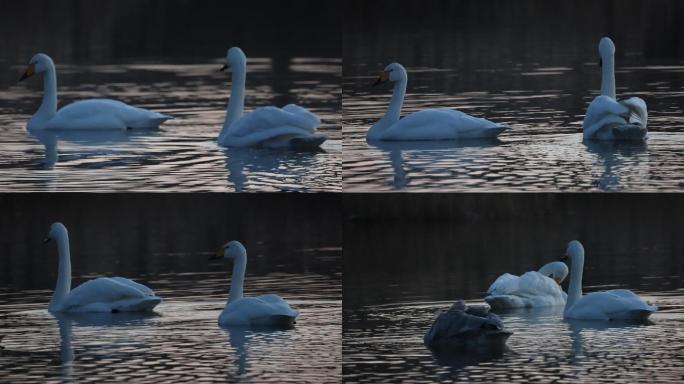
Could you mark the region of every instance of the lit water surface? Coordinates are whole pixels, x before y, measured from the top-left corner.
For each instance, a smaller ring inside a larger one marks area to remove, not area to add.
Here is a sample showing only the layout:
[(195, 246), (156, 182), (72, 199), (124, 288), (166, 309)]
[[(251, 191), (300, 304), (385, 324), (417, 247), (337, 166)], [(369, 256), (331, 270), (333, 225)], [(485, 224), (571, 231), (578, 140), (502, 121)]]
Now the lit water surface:
[[(229, 91), (229, 73), (217, 71), (222, 64), (221, 60), (212, 60), (205, 64), (130, 64), (79, 66), (57, 63), (59, 107), (80, 99), (99, 97), (118, 99), (133, 105), (173, 115), (175, 119), (162, 125), (161, 130), (98, 133), (76, 132), (60, 132), (56, 134), (32, 134), (25, 129), (27, 121), (37, 108), (42, 96), (42, 79), (38, 76), (12, 86), (0, 94), (0, 139), (3, 144), (3, 155), (0, 161), (0, 190), (11, 191), (339, 191), (341, 187), (340, 79), (341, 75), (341, 59), (296, 57), (277, 63), (278, 69), (274, 71), (274, 59), (250, 57), (245, 105), (247, 112), (259, 106), (274, 105), (281, 106), (293, 102), (303, 106), (320, 116), (322, 123), (318, 130), (329, 138), (318, 152), (299, 152), (258, 149), (228, 149), (218, 146), (215, 141), (223, 123)], [(19, 62), (9, 67), (21, 74), (24, 64)]]

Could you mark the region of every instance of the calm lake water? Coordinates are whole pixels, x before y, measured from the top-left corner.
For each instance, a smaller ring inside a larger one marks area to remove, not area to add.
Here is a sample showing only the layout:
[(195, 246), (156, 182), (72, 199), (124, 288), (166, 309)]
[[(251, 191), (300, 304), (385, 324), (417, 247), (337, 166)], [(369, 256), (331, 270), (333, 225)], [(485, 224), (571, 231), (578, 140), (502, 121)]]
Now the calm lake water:
[[(9, 235), (0, 245), (0, 335), (4, 335), (0, 352), (0, 377), (9, 382), (81, 381), (190, 382), (341, 382), (341, 281), (342, 271), (339, 220), (330, 223), (316, 218), (312, 211), (334, 218), (332, 196), (243, 194), (238, 196), (190, 194), (84, 195), (59, 194), (50, 199), (41, 194), (1, 196), (0, 202), (5, 215), (0, 216), (0, 229)], [(47, 230), (46, 221), (59, 217), (70, 228), (73, 286), (99, 276), (125, 276), (146, 284), (164, 299), (151, 316), (123, 314), (52, 316), (46, 309), (56, 280), (57, 258), (54, 244), (42, 245), (40, 240)], [(245, 295), (277, 293), (301, 312), (294, 329), (279, 331), (218, 328), (217, 319), (228, 297), (232, 264), (228, 261), (207, 261), (217, 248), (231, 238), (241, 239), (248, 249), (249, 259), (245, 284)]]
[[(605, 198), (596, 194), (458, 194), (453, 196), (412, 194), (411, 204), (403, 195), (381, 196), (347, 196), (344, 203), (348, 207), (344, 248), (343, 373), (345, 382), (551, 382), (680, 382), (684, 373), (681, 350), (684, 346), (684, 265), (681, 258), (684, 247), (677, 230), (682, 224), (682, 205), (675, 196), (650, 196), (648, 200), (639, 195), (622, 195)], [(649, 325), (627, 325), (569, 321), (562, 319), (562, 308), (500, 313), (506, 327), (514, 333), (508, 341), (509, 351), (498, 357), (468, 354), (434, 355), (424, 346), (422, 338), (439, 311), (447, 309), (456, 299), (463, 298), (470, 304), (482, 304), (488, 286), (505, 271), (518, 275), (559, 259), (571, 239), (581, 239), (586, 250), (583, 286), (584, 292), (620, 288), (630, 289), (660, 307)]]
[[(614, 2), (593, 3), (528, 1), (518, 5), (497, 1), (478, 2), (475, 8), (468, 2), (435, 1), (428, 6), (389, 7), (387, 2), (349, 1), (345, 21), (343, 99), (343, 187), (345, 191), (383, 191), (398, 190), (421, 191), (678, 191), (684, 187), (684, 163), (680, 154), (684, 139), (684, 44), (671, 36), (681, 34), (681, 26), (667, 14), (681, 10), (681, 4), (666, 2), (655, 5), (639, 1), (626, 8)], [(390, 86), (370, 87), (378, 72), (395, 60), (407, 68), (409, 80), (402, 115), (427, 108), (448, 107), (512, 126), (498, 140), (419, 143), (368, 143), (365, 136), (368, 128), (385, 113), (392, 90)], [(582, 122), (587, 106), (600, 90), (600, 72), (597, 48), (599, 37), (610, 35), (616, 43), (616, 82), (618, 97), (637, 96), (646, 100), (649, 112), (649, 140), (640, 144), (582, 143)], [(383, 11), (385, 17), (370, 21), (367, 15)]]
[[(318, 5), (307, 1), (291, 6), (270, 1), (238, 6), (180, 1), (104, 2), (93, 4), (67, 0), (62, 7), (39, 1), (34, 11), (9, 4), (3, 5), (1, 32), (18, 37), (16, 41), (0, 43), (4, 53), (0, 63), (0, 136), (4, 155), (0, 161), (0, 190), (15, 191), (341, 191), (341, 52), (339, 30), (339, 17), (335, 5)], [(225, 61), (226, 50), (233, 45), (240, 45), (248, 57), (245, 111), (261, 106), (296, 103), (319, 115), (322, 121), (320, 132), (330, 137), (318, 152), (297, 152), (254, 149), (228, 149), (218, 146), (215, 141), (223, 124), (230, 88), (230, 73), (217, 71)], [(42, 80), (40, 76), (16, 83), (30, 59), (38, 51), (51, 55), (57, 67), (59, 107), (84, 98), (113, 98), (137, 106), (173, 115), (176, 119), (166, 123), (157, 131), (130, 132), (37, 134), (25, 131), (26, 122), (39, 106), (42, 95)], [(309, 13), (326, 15), (297, 32), (277, 21), (285, 15), (305, 16)], [(244, 17), (227, 24), (221, 15), (251, 14), (258, 12), (261, 18)], [(22, 16), (27, 13), (45, 13), (45, 23)], [(311, 29), (322, 34), (312, 41)], [(62, 22), (53, 24), (49, 15)]]

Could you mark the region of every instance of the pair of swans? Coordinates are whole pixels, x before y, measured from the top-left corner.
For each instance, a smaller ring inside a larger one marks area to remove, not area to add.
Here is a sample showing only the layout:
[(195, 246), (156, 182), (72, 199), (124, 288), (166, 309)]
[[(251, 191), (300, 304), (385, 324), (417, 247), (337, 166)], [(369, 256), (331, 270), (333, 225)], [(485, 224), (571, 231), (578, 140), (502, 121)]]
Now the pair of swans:
[[(62, 223), (57, 222), (52, 224), (44, 243), (54, 240), (57, 245), (59, 259), (57, 283), (55, 290), (48, 306), (48, 310), (55, 313), (120, 312), (140, 312), (151, 311), (163, 300), (148, 287), (123, 277), (102, 277), (90, 280), (71, 290), (71, 268), (68, 231)], [(234, 260), (234, 266), (229, 299), (219, 318), (219, 326), (264, 326), (287, 327), (293, 325), (298, 312), (290, 307), (283, 299), (276, 295), (265, 295), (253, 297), (243, 297), (243, 288), (247, 257), (246, 250), (243, 245), (236, 241), (231, 241), (222, 247), (217, 255)]]
[[(316, 129), (320, 124), (320, 118), (302, 107), (292, 104), (279, 108), (271, 106), (258, 108), (249, 113), (244, 113), (245, 84), (246, 76), (246, 56), (240, 48), (234, 47), (227, 50), (226, 63), (221, 69), (231, 68), (232, 72), (231, 94), (228, 105), (224, 124), (218, 138), (218, 144), (227, 147), (251, 147), (284, 148), (299, 150), (315, 149), (326, 140), (326, 136), (316, 133)], [(167, 115), (131, 106), (119, 101), (108, 99), (93, 99), (78, 101), (57, 110), (57, 90), (56, 69), (53, 61), (47, 54), (39, 53), (32, 58), (20, 81), (37, 74), (43, 74), (44, 88), (43, 100), (38, 110), (30, 119), (27, 126), (28, 130), (97, 130), (128, 129), (154, 129), (172, 117)]]
[[(482, 118), (477, 118), (456, 110), (445, 108), (422, 110), (400, 118), (400, 114), (406, 90), (407, 80), (407, 72), (400, 63), (392, 63), (381, 72), (374, 85), (390, 82), (394, 84), (389, 106), (384, 116), (371, 127), (367, 133), (367, 140), (375, 141), (453, 140), (457, 139), (494, 138), (510, 127), (502, 124), (498, 124)], [(583, 124), (583, 139), (614, 140), (644, 140), (647, 134), (647, 109), (644, 100), (634, 97), (620, 101), (616, 100), (614, 65), (615, 46), (610, 38), (605, 37), (600, 40), (599, 47), (600, 61), (602, 70), (601, 95), (595, 98), (589, 106)]]

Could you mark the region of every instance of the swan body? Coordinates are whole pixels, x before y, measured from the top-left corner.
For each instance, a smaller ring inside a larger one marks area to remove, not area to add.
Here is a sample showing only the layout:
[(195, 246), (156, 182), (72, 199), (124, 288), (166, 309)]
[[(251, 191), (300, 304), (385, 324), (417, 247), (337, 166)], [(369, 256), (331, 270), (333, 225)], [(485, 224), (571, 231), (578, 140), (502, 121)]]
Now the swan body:
[(30, 119), (27, 126), (28, 130), (41, 129), (105, 130), (110, 129), (149, 129), (156, 128), (165, 121), (172, 118), (171, 116), (128, 105), (119, 101), (107, 99), (93, 99), (78, 101), (57, 110), (57, 92), (56, 71), (54, 63), (48, 55), (40, 53), (33, 56), (27, 69), (19, 81), (38, 73), (43, 73), (44, 91), (42, 103), (38, 110)]
[(60, 223), (52, 223), (46, 242), (54, 239), (57, 244), (59, 257), (58, 278), (56, 288), (48, 307), (49, 312), (117, 312), (150, 311), (163, 300), (149, 288), (124, 277), (102, 277), (88, 281), (71, 290), (71, 271), (68, 232), (65, 226)]
[(560, 286), (560, 284), (568, 274), (568, 269), (564, 262), (556, 261), (545, 265), (538, 271), (531, 271), (519, 276), (506, 273), (498, 277), (488, 290), (485, 300), (493, 309), (500, 309), (565, 305), (567, 296)]
[(231, 95), (229, 101), (223, 127), (218, 138), (219, 145), (229, 147), (256, 147), (302, 149), (315, 149), (326, 140), (326, 136), (316, 133), (316, 129), (320, 124), (320, 118), (306, 109), (294, 104), (287, 105), (282, 108), (271, 106), (257, 108), (251, 112), (244, 114), (244, 107), (246, 70), (246, 56), (239, 47), (231, 47), (227, 53), (227, 64), (221, 70), (230, 67), (232, 71)]
[(583, 320), (601, 320), (606, 321), (615, 320), (638, 321), (646, 321), (650, 315), (658, 309), (655, 305), (650, 305), (631, 291), (622, 289), (595, 292), (583, 295), (581, 290), (584, 259), (584, 248), (579, 241), (573, 240), (568, 245), (565, 256), (571, 259), (570, 283), (566, 305), (564, 311), (564, 318)]
[(257, 326), (289, 328), (294, 325), (296, 317), (300, 315), (298, 311), (290, 307), (288, 303), (278, 295), (269, 294), (252, 297), (243, 297), (243, 290), (246, 267), (247, 255), (245, 247), (239, 241), (231, 241), (224, 245), (217, 253), (215, 258), (222, 258), (233, 259), (234, 263), (229, 299), (218, 319), (219, 325), (224, 327), (235, 326)]
[(505, 330), (502, 322), (498, 316), (481, 309), (467, 308), (464, 302), (459, 300), (447, 311), (440, 313), (424, 336), (424, 342), (427, 347), (436, 350), (485, 349), (494, 349), (501, 350), (505, 348), (505, 344), (512, 332)]
[(432, 109), (427, 109), (413, 113), (400, 119), (400, 114), (406, 90), (407, 80), (407, 72), (401, 64), (394, 63), (387, 66), (381, 74), (375, 84), (379, 84), (390, 81), (394, 83), (393, 94), (388, 108), (384, 116), (370, 128), (367, 134), (368, 140), (407, 141), (426, 140), (454, 140), (461, 139), (494, 138), (510, 127), (492, 122), (488, 120), (474, 117), (460, 111), (446, 108)]
[(589, 106), (583, 122), (583, 133), (584, 139), (612, 140), (644, 140), (647, 136), (647, 124), (648, 116), (646, 104), (643, 99), (636, 97), (620, 100), (616, 99), (614, 64), (614, 57), (615, 47), (611, 39), (603, 36), (599, 44), (599, 53), (601, 57), (602, 78), (601, 83), (601, 94), (592, 101)]

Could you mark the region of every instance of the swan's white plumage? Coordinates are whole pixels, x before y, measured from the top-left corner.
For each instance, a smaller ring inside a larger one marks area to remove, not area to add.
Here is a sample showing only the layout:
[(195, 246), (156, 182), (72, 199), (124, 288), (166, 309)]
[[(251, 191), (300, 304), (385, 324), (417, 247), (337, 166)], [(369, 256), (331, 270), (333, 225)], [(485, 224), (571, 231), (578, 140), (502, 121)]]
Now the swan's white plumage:
[[(485, 300), (493, 309), (497, 309), (550, 306), (565, 304), (567, 296), (558, 283), (564, 279), (567, 274), (567, 268), (562, 262), (554, 262), (546, 265), (539, 270), (543, 272), (533, 271), (527, 272), (520, 276), (516, 276), (508, 273), (499, 276), (489, 288)], [(556, 279), (549, 277), (552, 273)], [(553, 268), (546, 268), (549, 264)]]
[(323, 135), (315, 133), (321, 122), (319, 117), (306, 109), (294, 104), (289, 104), (281, 108), (273, 106), (260, 107), (244, 115), (244, 107), (246, 67), (246, 57), (240, 48), (234, 47), (228, 50), (226, 61), (232, 69), (231, 95), (228, 104), (224, 126), (218, 137), (218, 143), (223, 146), (230, 147), (245, 147), (292, 148), (299, 149), (305, 146), (316, 148), (327, 138)]
[(615, 46), (610, 38), (604, 37), (599, 44), (599, 52), (602, 64), (601, 95), (597, 96), (589, 105), (583, 123), (583, 139), (612, 140), (644, 140), (647, 136), (647, 128), (648, 116), (646, 104), (643, 99), (636, 97), (620, 100), (616, 100), (614, 65), (614, 58)]
[(601, 320), (605, 321), (618, 320), (645, 321), (658, 308), (654, 305), (650, 305), (631, 291), (623, 289), (593, 292), (583, 296), (581, 287), (584, 261), (584, 249), (579, 241), (574, 240), (569, 243), (566, 254), (571, 260), (572, 264), (570, 275), (570, 283), (567, 302), (564, 311), (564, 317), (572, 319), (585, 320)]
[(53, 240), (57, 243), (59, 257), (58, 278), (55, 291), (48, 307), (50, 312), (115, 312), (138, 311), (149, 311), (162, 301), (150, 288), (126, 278), (120, 277), (103, 277), (90, 280), (71, 290), (71, 270), (68, 231), (62, 223), (53, 223), (46, 239)]
[(388, 109), (384, 116), (369, 129), (366, 137), (370, 140), (401, 141), (436, 140), (449, 140), (487, 138), (494, 138), (510, 127), (481, 118), (474, 117), (460, 111), (447, 108), (427, 109), (413, 113), (401, 118), (400, 114), (406, 90), (407, 78), (406, 70), (401, 64), (393, 63), (387, 66), (376, 83), (389, 81), (394, 83), (393, 93)]
[(56, 69), (53, 60), (47, 55), (39, 53), (32, 58), (23, 79), (36, 73), (44, 73), (44, 92), (43, 101), (37, 112), (32, 116), (27, 125), (27, 129), (62, 129), (85, 130), (132, 129), (142, 128), (147, 129), (156, 128), (165, 121), (172, 118), (171, 116), (128, 105), (119, 101), (108, 99), (91, 99), (74, 102), (62, 108), (57, 111), (57, 94)]
[(245, 247), (239, 241), (230, 241), (219, 250), (216, 256), (234, 260), (234, 264), (229, 295), (229, 299), (219, 317), (218, 322), (220, 326), (260, 326), (289, 327), (293, 325), (299, 312), (289, 306), (287, 302), (276, 294), (269, 294), (252, 297), (243, 297), (244, 280), (246, 269), (247, 255)]

